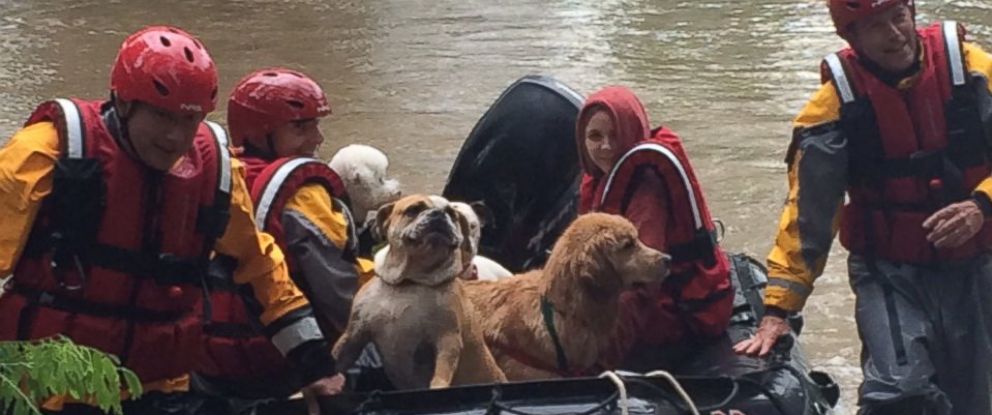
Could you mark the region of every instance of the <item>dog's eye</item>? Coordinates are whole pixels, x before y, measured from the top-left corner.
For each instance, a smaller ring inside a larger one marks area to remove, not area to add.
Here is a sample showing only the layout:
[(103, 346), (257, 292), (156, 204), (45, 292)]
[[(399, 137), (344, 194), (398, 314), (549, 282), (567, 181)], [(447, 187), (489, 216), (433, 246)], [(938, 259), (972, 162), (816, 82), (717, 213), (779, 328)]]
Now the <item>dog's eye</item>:
[(424, 211), (425, 207), (423, 204), (418, 204), (416, 205), (410, 206), (404, 213), (406, 216), (410, 217), (414, 217), (418, 215), (422, 212)]
[(635, 242), (634, 239), (626, 239), (621, 246), (621, 249), (625, 250), (633, 248), (635, 246)]

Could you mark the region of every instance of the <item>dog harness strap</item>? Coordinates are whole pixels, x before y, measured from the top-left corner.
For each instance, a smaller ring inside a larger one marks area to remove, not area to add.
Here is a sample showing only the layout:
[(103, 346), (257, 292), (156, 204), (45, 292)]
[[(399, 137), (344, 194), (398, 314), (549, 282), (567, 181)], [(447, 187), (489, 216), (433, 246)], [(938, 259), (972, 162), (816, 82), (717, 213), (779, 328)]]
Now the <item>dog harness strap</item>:
[(553, 342), (556, 353), (558, 368), (562, 373), (570, 373), (566, 356), (562, 346), (554, 324), (553, 314), (554, 312), (553, 306), (545, 296), (541, 296), (541, 309), (545, 325)]

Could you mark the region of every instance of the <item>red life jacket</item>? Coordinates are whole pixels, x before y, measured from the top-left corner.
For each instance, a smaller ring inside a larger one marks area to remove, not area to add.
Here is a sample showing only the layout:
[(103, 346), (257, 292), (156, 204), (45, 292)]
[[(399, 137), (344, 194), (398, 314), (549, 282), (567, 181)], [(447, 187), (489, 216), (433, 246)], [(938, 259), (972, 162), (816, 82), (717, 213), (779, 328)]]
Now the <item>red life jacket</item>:
[[(203, 327), (206, 338), (204, 350), (197, 372), (215, 381), (239, 381), (243, 383), (266, 383), (277, 377), (288, 378), (289, 363), (261, 330), (258, 318), (262, 310), (255, 305), (249, 288), (236, 285), (233, 280), (233, 265), (227, 265), (227, 271), (212, 273), (211, 296), (212, 311), (211, 320)], [(285, 254), (291, 276), (296, 268), (293, 257), (285, 244), (281, 218), (285, 205), (305, 184), (316, 183), (323, 185), (333, 197), (341, 198), (346, 195), (343, 183), (335, 172), (323, 162), (313, 158), (293, 157), (269, 161), (252, 157), (242, 157), (246, 169), (246, 179), (256, 211), (256, 226), (273, 236)], [(294, 281), (305, 294), (309, 292), (304, 279), (293, 277)], [(284, 385), (270, 385), (269, 389), (275, 390)], [(334, 337), (325, 331), (325, 336), (332, 342)]]
[(840, 125), (847, 136), (850, 159), (849, 201), (843, 209), (840, 232), (841, 242), (850, 252), (898, 262), (919, 263), (970, 258), (989, 249), (992, 243), (992, 222), (987, 221), (981, 231), (962, 246), (938, 250), (926, 240), (927, 231), (921, 227), (926, 218), (944, 206), (967, 199), (979, 183), (991, 174), (986, 136), (977, 106), (977, 95), (967, 73), (957, 24), (949, 21), (920, 30), (918, 35), (924, 51), (919, 77), (911, 88), (901, 91), (884, 83), (866, 69), (855, 52), (849, 49), (827, 56), (823, 65), (824, 80), (833, 80), (841, 100)]
[(672, 256), (671, 273), (665, 284), (677, 307), (683, 312), (691, 313), (693, 317), (708, 326), (725, 326), (729, 321), (732, 304), (732, 288), (729, 277), (730, 266), (715, 237), (716, 228), (712, 220), (701, 189), (679, 139), (667, 129), (659, 128), (652, 132), (653, 137), (636, 145), (620, 158), (606, 178), (606, 186), (596, 186), (602, 190), (595, 192), (583, 192), (579, 211), (597, 211), (622, 215), (635, 194), (629, 191), (636, 184), (631, 182), (641, 168), (654, 169), (665, 182), (669, 195), (671, 214), (666, 236), (668, 254)]
[(54, 171), (52, 192), (43, 202), (23, 254), (14, 269), (8, 291), (0, 299), (0, 340), (37, 339), (62, 334), (79, 343), (116, 355), (145, 382), (176, 378), (189, 372), (202, 337), (199, 317), (194, 311), (203, 298), (203, 277), (214, 243), (226, 230), (230, 197), (231, 171), (224, 130), (214, 123), (201, 123), (191, 148), (169, 172), (155, 172), (123, 151), (101, 115), (101, 103), (61, 99), (39, 105), (26, 125), (47, 121), (56, 123), (62, 150)]
[[(255, 215), (256, 227), (272, 235), (281, 248), (287, 253), (281, 219), (283, 208), (303, 185), (314, 183), (322, 185), (332, 197), (347, 200), (346, 191), (342, 180), (327, 164), (314, 158), (300, 157), (282, 158), (272, 162), (247, 157), (242, 159), (246, 166), (246, 181), (256, 208)], [(287, 255), (291, 275), (294, 269), (292, 255)]]

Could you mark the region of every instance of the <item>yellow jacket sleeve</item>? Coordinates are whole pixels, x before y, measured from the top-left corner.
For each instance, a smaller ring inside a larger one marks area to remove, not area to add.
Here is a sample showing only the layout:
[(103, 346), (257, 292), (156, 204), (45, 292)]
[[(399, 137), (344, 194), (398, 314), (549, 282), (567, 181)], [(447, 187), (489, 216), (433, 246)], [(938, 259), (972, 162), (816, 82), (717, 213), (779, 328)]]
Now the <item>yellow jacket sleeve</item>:
[[(341, 250), (354, 250), (357, 243), (355, 232), (356, 224), (350, 214), (346, 214), (343, 201), (332, 199), (323, 186), (312, 184), (302, 187), (297, 193), (286, 205), (287, 210), (299, 212), (318, 228), (335, 247)], [(355, 264), (361, 283), (374, 276), (374, 266), (371, 260), (363, 258), (356, 258)]]
[(263, 325), (268, 325), (284, 315), (309, 305), (302, 293), (290, 280), (283, 254), (270, 235), (258, 231), (253, 218), (253, 205), (248, 193), (244, 178), (244, 166), (235, 158), (232, 162), (232, 179), (230, 217), (226, 232), (216, 243), (215, 250), (219, 253), (231, 256), (239, 260), (234, 277), (238, 284), (250, 284), (256, 298), (264, 309), (259, 319)]
[(299, 212), (321, 231), (319, 232), (340, 249), (345, 249), (349, 242), (349, 219), (339, 206), (335, 206), (330, 195), (322, 185), (316, 184), (308, 184), (301, 187), (287, 203), (284, 209)]
[(332, 197), (322, 185), (310, 184), (300, 188), (287, 203), (281, 217), (287, 249), (293, 257), (291, 272), (295, 281), (306, 280), (307, 294), (316, 311), (342, 332), (348, 320), (352, 300), (362, 279), (372, 272), (367, 262), (360, 261), (357, 257), (357, 238), (353, 222), (343, 202)]
[(54, 124), (47, 122), (40, 122), (27, 127), (17, 132), (0, 151), (0, 194), (4, 195), (0, 200), (0, 244), (0, 277), (8, 275), (13, 271), (24, 247), (43, 199), (52, 191), (52, 174), (59, 155), (59, 138)]
[[(979, 74), (985, 77), (990, 94), (992, 94), (992, 81), (988, 81), (992, 78), (992, 55), (990, 55), (975, 44), (966, 42), (963, 45), (965, 64), (969, 73), (975, 74)], [(980, 193), (992, 200), (992, 176), (980, 182), (974, 191), (976, 193)], [(992, 126), (986, 126), (987, 129)]]
[(775, 243), (768, 257), (769, 281), (765, 294), (765, 305), (789, 311), (800, 311), (812, 290), (814, 281), (822, 272), (833, 240), (839, 228), (840, 209), (846, 189), (847, 159), (846, 141), (837, 123), (839, 116), (839, 101), (832, 83), (824, 83), (796, 118), (788, 172), (789, 191), (780, 220)]

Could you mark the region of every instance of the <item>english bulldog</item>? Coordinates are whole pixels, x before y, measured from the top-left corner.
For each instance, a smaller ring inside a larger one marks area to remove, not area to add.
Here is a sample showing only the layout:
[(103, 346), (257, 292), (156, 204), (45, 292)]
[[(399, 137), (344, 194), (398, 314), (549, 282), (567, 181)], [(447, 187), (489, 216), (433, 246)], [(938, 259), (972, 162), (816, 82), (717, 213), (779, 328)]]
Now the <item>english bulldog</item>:
[[(485, 224), (481, 218), (487, 217), (487, 208), (480, 202), (467, 203), (452, 201), (448, 203), (459, 213), (466, 218), (469, 230), (468, 235), (468, 240), (470, 244), (472, 269), (460, 274), (463, 279), (470, 280), (497, 280), (503, 278), (512, 277), (512, 273), (494, 260), (478, 254), (482, 228)], [(390, 250), (389, 244), (375, 253), (373, 261), (377, 264), (383, 264)]]
[(376, 264), (376, 277), (360, 289), (354, 300), (348, 326), (332, 351), (341, 372), (354, 363), (367, 343), (374, 343), (382, 355), (384, 369), (391, 382), (400, 389), (440, 388), (454, 385), (505, 382), (506, 378), (484, 342), (479, 314), (465, 294), (460, 276), (471, 271), (471, 259), (474, 255), (467, 218), (440, 196), (411, 195), (380, 208), (375, 222), (381, 235), (385, 235), (391, 247), (383, 261)]

